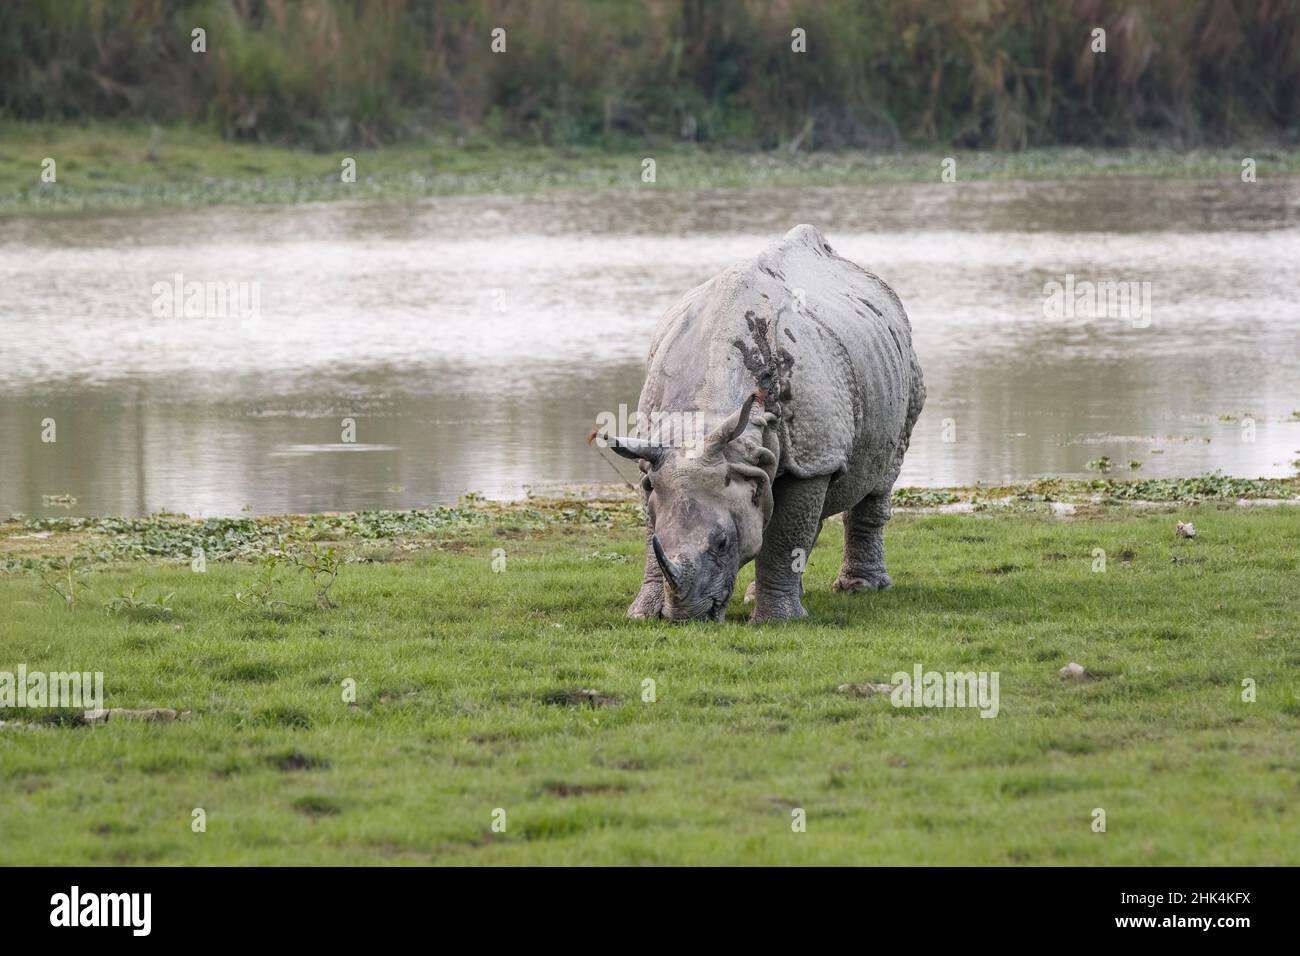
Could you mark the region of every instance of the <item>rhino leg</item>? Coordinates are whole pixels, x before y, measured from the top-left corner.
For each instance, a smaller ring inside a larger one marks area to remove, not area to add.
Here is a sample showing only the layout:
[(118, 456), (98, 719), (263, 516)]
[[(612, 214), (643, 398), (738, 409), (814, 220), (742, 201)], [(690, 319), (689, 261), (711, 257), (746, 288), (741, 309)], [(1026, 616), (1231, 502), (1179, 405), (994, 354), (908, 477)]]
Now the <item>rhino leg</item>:
[(653, 533), (653, 524), (647, 520), (644, 577), (639, 593), (628, 609), (627, 614), (628, 618), (649, 619), (662, 617), (662, 611), (664, 602), (662, 572), (655, 558), (651, 541)]
[(886, 570), (884, 556), (883, 529), (891, 514), (889, 490), (866, 496), (846, 514), (844, 555), (841, 571), (833, 586), (835, 590), (847, 591), (884, 590), (893, 584)]
[(822, 512), (829, 476), (801, 479), (788, 476), (775, 482), (773, 515), (764, 534), (763, 546), (756, 560), (755, 602), (750, 621), (801, 619), (808, 614), (802, 603), (802, 571), (816, 541), (822, 522)]

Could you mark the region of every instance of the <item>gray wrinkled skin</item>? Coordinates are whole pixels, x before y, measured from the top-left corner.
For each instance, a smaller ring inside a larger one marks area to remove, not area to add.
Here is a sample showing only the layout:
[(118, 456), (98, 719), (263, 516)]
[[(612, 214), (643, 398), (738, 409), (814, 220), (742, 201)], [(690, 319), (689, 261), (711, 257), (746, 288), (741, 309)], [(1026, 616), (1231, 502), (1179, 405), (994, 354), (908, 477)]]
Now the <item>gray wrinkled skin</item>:
[[(639, 461), (648, 528), (644, 580), (628, 616), (722, 620), (741, 565), (756, 560), (752, 621), (804, 618), (801, 572), (826, 517), (845, 512), (846, 547), (835, 590), (879, 590), (892, 583), (885, 569), (882, 533), (890, 514), (890, 496), (926, 393), (912, 344), (910, 324), (899, 300), (882, 280), (835, 254), (817, 228), (801, 224), (752, 260), (741, 262), (690, 292), (662, 318), (653, 336), (646, 379), (640, 399), (638, 436), (607, 439), (617, 453)], [(696, 413), (707, 439), (690, 447), (646, 424), (656, 412)]]

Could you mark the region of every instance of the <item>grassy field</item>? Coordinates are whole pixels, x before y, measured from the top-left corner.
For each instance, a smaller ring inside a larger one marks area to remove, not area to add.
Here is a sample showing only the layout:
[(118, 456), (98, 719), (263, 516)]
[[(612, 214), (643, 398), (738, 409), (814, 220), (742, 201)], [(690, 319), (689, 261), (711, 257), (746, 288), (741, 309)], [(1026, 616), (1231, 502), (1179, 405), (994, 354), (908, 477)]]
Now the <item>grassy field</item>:
[[(408, 143), (381, 149), (324, 153), (227, 141), (197, 127), (154, 127), (131, 123), (69, 125), (0, 121), (0, 215), (82, 210), (372, 199), (403, 199), (452, 194), (634, 188), (775, 187), (938, 181), (944, 156), (956, 157), (959, 181), (1110, 176), (1240, 177), (1241, 151), (1195, 150), (1045, 148), (1011, 152), (914, 151), (891, 153), (857, 151), (791, 154), (784, 151), (751, 152), (667, 144), (660, 146), (546, 148), (479, 139), (458, 143)], [(1300, 174), (1300, 148), (1253, 149), (1260, 178)], [(642, 183), (642, 159), (656, 160), (655, 186)], [(341, 175), (343, 158), (356, 160), (356, 182), (343, 183)], [(54, 158), (57, 182), (41, 182), (42, 161)]]
[[(400, 516), (316, 518), (308, 522), (347, 559), (321, 608), (309, 574), (283, 567), (254, 600), (255, 557), (309, 547), (277, 539), (293, 521), (12, 522), (0, 527), (9, 573), (0, 574), (0, 669), (103, 671), (108, 708), (168, 707), (191, 712), (174, 722), (121, 721), (86, 727), (71, 712), (10, 711), (0, 732), (0, 827), (7, 864), (453, 863), (1300, 864), (1298, 647), (1300, 506), (1246, 507), (1216, 502), (1099, 506), (1063, 519), (1027, 498), (1021, 505), (966, 514), (899, 513), (886, 533), (894, 590), (857, 596), (831, 593), (843, 531), (829, 521), (807, 572), (807, 621), (755, 627), (744, 622), (743, 575), (726, 624), (707, 626), (631, 622), (621, 616), (639, 581), (641, 549), (634, 506), (625, 502), (452, 509)], [(1001, 709), (992, 720), (971, 709), (906, 709), (838, 689), (846, 683), (883, 682), (919, 663), (927, 670), (998, 671)], [(74, 553), (88, 558), (72, 608), (22, 566)], [(185, 553), (196, 540), (206, 543), (206, 573), (159, 555)], [(1062, 680), (1058, 668), (1078, 661), (1090, 679)], [(191, 832), (193, 809), (206, 811), (207, 832)], [(1092, 832), (1093, 809), (1106, 810), (1107, 832)], [(794, 809), (806, 811), (806, 832), (792, 832)], [(1195, 539), (1175, 534), (1178, 520), (1195, 523)], [(1243, 702), (1244, 678), (1256, 682), (1258, 700)], [(505, 810), (506, 832), (491, 829), (496, 809)], [(356, 681), (355, 703), (343, 700), (346, 680)]]

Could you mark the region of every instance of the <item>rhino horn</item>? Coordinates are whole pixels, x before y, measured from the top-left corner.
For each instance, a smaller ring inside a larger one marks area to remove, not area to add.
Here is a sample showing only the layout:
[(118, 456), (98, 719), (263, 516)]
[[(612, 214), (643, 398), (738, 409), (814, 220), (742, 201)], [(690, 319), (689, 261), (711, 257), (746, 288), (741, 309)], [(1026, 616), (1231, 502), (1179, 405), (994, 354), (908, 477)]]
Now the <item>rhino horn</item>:
[(669, 586), (675, 591), (679, 591), (683, 575), (681, 569), (675, 565), (666, 555), (656, 535), (652, 535), (652, 543), (654, 555), (662, 573)]
[(642, 460), (647, 462), (653, 467), (657, 467), (667, 451), (667, 447), (644, 439), (621, 436), (610, 436), (593, 432), (588, 439), (589, 444), (598, 439), (622, 457), (632, 460)]

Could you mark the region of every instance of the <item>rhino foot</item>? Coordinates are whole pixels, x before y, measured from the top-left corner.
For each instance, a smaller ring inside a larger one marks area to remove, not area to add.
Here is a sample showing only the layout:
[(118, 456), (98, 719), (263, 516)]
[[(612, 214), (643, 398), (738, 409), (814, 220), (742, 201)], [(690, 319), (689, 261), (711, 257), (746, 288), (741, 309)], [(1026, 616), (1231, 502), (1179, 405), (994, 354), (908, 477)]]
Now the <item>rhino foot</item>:
[(808, 613), (798, 595), (787, 597), (781, 596), (774, 598), (766, 597), (762, 600), (756, 599), (754, 608), (749, 619), (752, 624), (767, 621), (797, 620), (807, 617)]
[(833, 586), (834, 590), (839, 591), (855, 592), (868, 590), (879, 591), (887, 589), (892, 586), (892, 579), (884, 569), (850, 574), (841, 571)]

